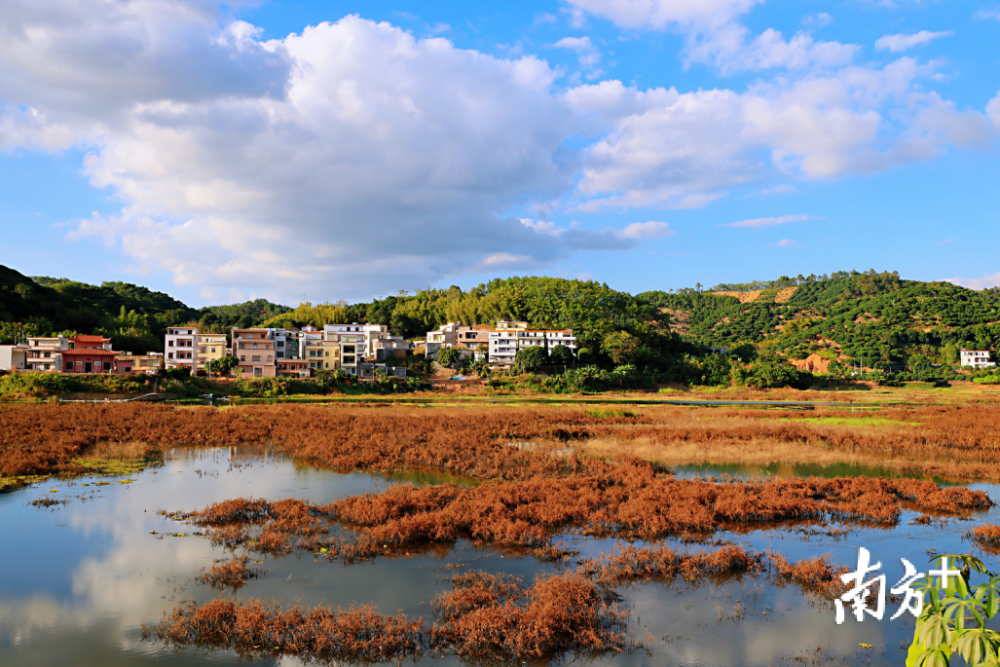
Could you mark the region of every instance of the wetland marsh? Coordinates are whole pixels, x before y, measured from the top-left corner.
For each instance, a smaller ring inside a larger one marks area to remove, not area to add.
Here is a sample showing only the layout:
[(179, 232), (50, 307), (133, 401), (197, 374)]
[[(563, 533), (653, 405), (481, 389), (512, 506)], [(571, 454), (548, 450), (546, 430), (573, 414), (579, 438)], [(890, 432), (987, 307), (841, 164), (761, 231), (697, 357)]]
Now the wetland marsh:
[[(855, 567), (858, 546), (868, 547), (891, 580), (901, 574), (900, 557), (924, 566), (933, 553), (964, 552), (995, 560), (966, 536), (971, 529), (999, 523), (992, 408), (923, 408), (845, 415), (835, 410), (798, 413), (643, 406), (446, 408), (277, 405), (204, 408), (26, 405), (0, 408), (0, 471), (13, 489), (0, 495), (0, 662), (7, 664), (269, 664), (395, 662), (482, 664), (587, 662), (644, 665), (900, 664), (913, 632), (913, 618), (835, 625), (830, 580), (837, 567)], [(756, 449), (772, 455), (764, 466)]]

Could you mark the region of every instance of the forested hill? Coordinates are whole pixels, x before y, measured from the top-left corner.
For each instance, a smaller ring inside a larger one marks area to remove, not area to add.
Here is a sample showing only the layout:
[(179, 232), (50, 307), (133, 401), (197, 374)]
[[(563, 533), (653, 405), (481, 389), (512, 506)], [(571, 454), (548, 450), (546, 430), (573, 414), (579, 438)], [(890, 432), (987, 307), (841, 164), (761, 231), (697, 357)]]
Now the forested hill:
[(927, 283), (900, 279), (897, 273), (852, 272), (820, 277), (813, 276), (741, 285), (720, 285), (710, 291), (682, 290), (670, 293), (657, 291), (640, 294), (637, 298), (658, 307), (671, 316), (674, 330), (707, 345), (733, 347), (747, 342), (798, 360), (816, 352), (831, 359), (836, 354), (880, 364), (956, 364), (959, 348), (994, 349), (1000, 334), (1000, 290), (974, 291), (944, 282)]
[(98, 286), (61, 278), (28, 277), (8, 267), (0, 266), (0, 344), (10, 344), (16, 337), (64, 334), (100, 334), (110, 337), (115, 348), (134, 352), (161, 351), (166, 327), (179, 324), (196, 323), (207, 331), (222, 331), (231, 326), (249, 326), (291, 309), (270, 303), (262, 299), (241, 304), (194, 309), (164, 293), (124, 282), (105, 282)]
[(303, 304), (293, 309), (260, 299), (246, 303), (193, 309), (167, 295), (128, 283), (106, 282), (97, 287), (64, 279), (32, 278), (0, 266), (0, 345), (12, 342), (16, 337), (97, 332), (111, 338), (116, 349), (135, 351), (161, 350), (166, 327), (190, 323), (205, 331), (226, 332), (231, 327), (269, 326), (287, 327), (338, 322), (361, 322), (385, 324), (393, 334), (414, 339), (447, 322), (461, 321), (467, 324), (486, 324), (502, 318), (526, 320), (536, 327), (574, 329), (581, 345), (580, 360), (587, 363), (630, 364), (668, 368), (689, 348), (668, 330), (667, 317), (657, 307), (597, 282), (543, 277), (515, 277), (493, 280), (465, 291), (457, 287), (421, 290), (415, 294), (402, 293), (367, 303)]
[(685, 352), (700, 352), (691, 343), (734, 348), (746, 343), (796, 359), (816, 353), (829, 359), (845, 356), (876, 364), (955, 364), (959, 348), (994, 349), (1000, 334), (1000, 290), (973, 291), (944, 282), (928, 283), (901, 279), (896, 273), (851, 272), (733, 285), (629, 295), (597, 282), (543, 277), (499, 278), (470, 289), (430, 289), (362, 303), (302, 304), (294, 309), (261, 300), (195, 309), (163, 293), (123, 282), (105, 282), (98, 286), (62, 279), (26, 276), (0, 265), (0, 344), (10, 343), (18, 336), (94, 333), (110, 336), (116, 348), (138, 352), (161, 350), (166, 326), (191, 323), (206, 331), (225, 332), (232, 326), (297, 326), (335, 322), (369, 322), (389, 325), (390, 332), (413, 339), (446, 322), (489, 323), (500, 318), (523, 319), (538, 327), (575, 329), (587, 363), (631, 363), (643, 366), (668, 367)]

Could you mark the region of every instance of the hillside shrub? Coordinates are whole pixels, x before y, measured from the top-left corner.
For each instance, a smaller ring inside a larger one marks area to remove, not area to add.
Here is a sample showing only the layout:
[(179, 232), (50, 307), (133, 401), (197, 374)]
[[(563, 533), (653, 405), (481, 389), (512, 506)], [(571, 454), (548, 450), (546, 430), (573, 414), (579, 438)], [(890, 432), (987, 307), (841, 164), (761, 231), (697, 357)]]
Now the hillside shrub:
[(790, 365), (775, 359), (765, 359), (752, 363), (748, 367), (734, 366), (732, 372), (732, 380), (736, 386), (760, 389), (789, 387), (804, 389), (808, 387), (811, 379), (810, 374), (801, 371)]
[(0, 375), (0, 399), (21, 399), (52, 396), (60, 394), (79, 393), (138, 394), (152, 392), (154, 379), (149, 376), (137, 374), (133, 375), (83, 375), (37, 372), (20, 372)]

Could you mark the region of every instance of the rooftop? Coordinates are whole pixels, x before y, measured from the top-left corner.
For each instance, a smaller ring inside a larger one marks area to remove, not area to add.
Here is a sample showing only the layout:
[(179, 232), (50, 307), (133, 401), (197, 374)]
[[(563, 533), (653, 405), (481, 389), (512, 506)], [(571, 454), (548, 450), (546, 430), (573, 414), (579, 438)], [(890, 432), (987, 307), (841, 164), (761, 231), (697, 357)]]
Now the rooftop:
[(100, 349), (80, 348), (62, 351), (63, 357), (70, 356), (116, 356), (122, 353), (117, 351)]

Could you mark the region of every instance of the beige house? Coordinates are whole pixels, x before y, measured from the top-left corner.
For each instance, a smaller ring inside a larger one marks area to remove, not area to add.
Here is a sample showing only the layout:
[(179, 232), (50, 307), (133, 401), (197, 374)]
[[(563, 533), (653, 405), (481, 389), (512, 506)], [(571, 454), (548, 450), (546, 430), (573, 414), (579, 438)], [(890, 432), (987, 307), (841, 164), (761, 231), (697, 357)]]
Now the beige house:
[(237, 358), (239, 364), (234, 371), (242, 376), (259, 377), (273, 377), (277, 376), (275, 345), (268, 329), (234, 329), (232, 331), (232, 343), (233, 355)]
[(219, 360), (226, 356), (227, 350), (227, 338), (225, 334), (197, 334), (197, 341), (198, 350), (197, 361), (197, 367), (200, 369), (206, 369), (208, 362)]
[(500, 331), (519, 330), (528, 330), (528, 322), (522, 321), (514, 321), (500, 320), (496, 322), (496, 330)]
[(148, 375), (152, 375), (157, 373), (164, 368), (164, 353), (150, 352), (144, 355), (138, 355), (127, 352), (123, 352), (116, 359), (116, 370), (121, 373), (143, 373)]
[(27, 370), (44, 371), (63, 371), (63, 353), (71, 349), (70, 340), (63, 336), (57, 337), (28, 337), (27, 342), (27, 349), (25, 362)]
[(322, 338), (318, 339), (308, 338), (304, 340), (303, 356), (302, 360), (308, 363), (308, 368), (313, 371), (338, 369), (340, 364), (340, 344), (336, 341), (326, 340)]

